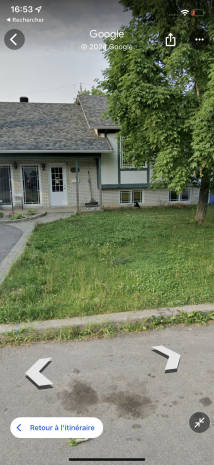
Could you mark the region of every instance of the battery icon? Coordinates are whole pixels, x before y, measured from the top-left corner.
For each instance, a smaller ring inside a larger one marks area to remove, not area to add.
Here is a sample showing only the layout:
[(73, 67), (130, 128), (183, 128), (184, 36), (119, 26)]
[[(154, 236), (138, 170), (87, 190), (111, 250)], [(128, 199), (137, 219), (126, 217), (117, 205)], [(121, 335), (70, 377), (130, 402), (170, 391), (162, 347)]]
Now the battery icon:
[(195, 9), (191, 11), (191, 15), (194, 16), (204, 16), (205, 13), (204, 10), (200, 9)]

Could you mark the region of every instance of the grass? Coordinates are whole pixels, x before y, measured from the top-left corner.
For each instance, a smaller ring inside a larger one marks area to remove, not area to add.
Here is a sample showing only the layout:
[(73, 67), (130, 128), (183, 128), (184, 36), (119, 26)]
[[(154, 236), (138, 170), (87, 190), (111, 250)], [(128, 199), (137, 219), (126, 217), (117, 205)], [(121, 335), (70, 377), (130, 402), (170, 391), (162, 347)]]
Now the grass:
[(119, 312), (213, 302), (214, 298), (213, 280), (214, 276), (214, 211), (212, 205), (208, 209), (206, 223), (199, 225), (193, 221), (196, 207), (180, 209), (174, 208), (156, 208), (136, 210), (122, 210), (90, 213), (90, 215), (81, 214), (52, 223), (38, 225), (31, 236), (22, 257), (15, 264), (0, 289), (0, 323), (14, 323)]
[(137, 322), (134, 324), (121, 324), (116, 326), (112, 325), (90, 325), (81, 330), (79, 328), (65, 327), (59, 330), (49, 329), (41, 333), (32, 328), (27, 329), (23, 328), (17, 331), (14, 330), (0, 335), (0, 348), (11, 346), (28, 346), (36, 343), (61, 342), (66, 342), (70, 340), (80, 340), (99, 339), (103, 338), (107, 339), (122, 334), (124, 335), (136, 333), (147, 332), (150, 330), (160, 329), (164, 329), (168, 326), (181, 325), (189, 326), (193, 324), (207, 325), (213, 322), (214, 318), (214, 311), (207, 315), (197, 311), (187, 314), (183, 311), (178, 311), (178, 316), (169, 318), (160, 315), (157, 319), (154, 315), (149, 323), (146, 318), (142, 323)]

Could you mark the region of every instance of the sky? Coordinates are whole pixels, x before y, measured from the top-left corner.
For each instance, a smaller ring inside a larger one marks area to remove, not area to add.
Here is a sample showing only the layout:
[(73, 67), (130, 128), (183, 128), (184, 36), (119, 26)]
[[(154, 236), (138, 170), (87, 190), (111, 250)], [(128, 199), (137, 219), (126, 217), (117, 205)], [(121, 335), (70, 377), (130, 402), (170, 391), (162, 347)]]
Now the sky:
[[(124, 12), (124, 7), (115, 0), (1, 0), (0, 13), (0, 27), (1, 33), (0, 52), (1, 56), (0, 79), (0, 102), (19, 102), (20, 96), (27, 96), (30, 102), (73, 103), (82, 82), (82, 88), (89, 90), (95, 85), (94, 78), (102, 79), (102, 71), (108, 67), (108, 63), (100, 50), (90, 50), (90, 44), (103, 44), (103, 38), (90, 38), (90, 31), (95, 30), (99, 32), (114, 32), (123, 25), (128, 25), (132, 17), (131, 12)], [(4, 43), (5, 33), (14, 29), (21, 31), (25, 37), (25, 42), (22, 48), (15, 50), (11, 50)], [(42, 23), (33, 23), (13, 22), (12, 18), (36, 18), (45, 18)], [(33, 6), (33, 13), (13, 13), (11, 8), (17, 6)], [(87, 44), (87, 50), (82, 50), (81, 44)], [(34, 9), (42, 5), (40, 14)], [(11, 21), (6, 20), (11, 17)]]

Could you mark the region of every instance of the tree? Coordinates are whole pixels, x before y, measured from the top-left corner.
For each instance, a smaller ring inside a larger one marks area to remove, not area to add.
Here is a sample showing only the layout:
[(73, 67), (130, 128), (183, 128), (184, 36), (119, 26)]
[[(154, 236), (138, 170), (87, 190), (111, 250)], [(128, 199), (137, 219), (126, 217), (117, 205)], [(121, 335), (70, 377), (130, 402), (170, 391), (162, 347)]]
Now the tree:
[[(214, 175), (214, 112), (213, 108), (214, 98), (214, 22), (212, 1), (195, 1), (194, 8), (201, 8), (205, 14), (198, 17), (191, 16), (192, 2), (167, 1), (163, 0), (120, 0), (126, 9), (132, 9), (133, 17), (128, 27), (121, 27), (125, 37), (114, 39), (114, 48), (110, 47), (111, 39), (105, 39), (107, 47), (105, 56), (110, 66), (103, 72), (104, 80), (98, 85), (108, 93), (109, 106), (108, 115), (116, 121), (120, 120), (121, 130), (125, 146), (125, 158), (129, 163), (134, 160), (136, 167), (148, 162), (153, 170), (152, 188), (166, 187), (179, 193), (186, 189), (189, 183), (200, 187), (199, 201), (195, 220), (200, 222), (204, 221), (207, 208), (209, 189), (214, 189), (212, 182)], [(171, 32), (176, 39), (176, 47), (166, 47), (165, 40)], [(204, 43), (195, 41), (198, 32), (203, 35)], [(181, 13), (182, 8), (190, 11), (185, 17)], [(124, 49), (128, 43), (130, 48)]]
[[(83, 92), (78, 92), (78, 95), (107, 95), (106, 92), (102, 91), (102, 89), (98, 86), (99, 87), (92, 86), (91, 90), (87, 90), (85, 89), (81, 91)], [(76, 99), (75, 97), (74, 102), (77, 103), (77, 98)], [(96, 78), (95, 81), (98, 81)]]
[[(106, 95), (106, 92), (104, 92), (98, 87), (92, 86), (91, 90), (88, 90), (84, 89), (81, 94), (82, 95)], [(79, 94), (80, 96), (80, 91)]]

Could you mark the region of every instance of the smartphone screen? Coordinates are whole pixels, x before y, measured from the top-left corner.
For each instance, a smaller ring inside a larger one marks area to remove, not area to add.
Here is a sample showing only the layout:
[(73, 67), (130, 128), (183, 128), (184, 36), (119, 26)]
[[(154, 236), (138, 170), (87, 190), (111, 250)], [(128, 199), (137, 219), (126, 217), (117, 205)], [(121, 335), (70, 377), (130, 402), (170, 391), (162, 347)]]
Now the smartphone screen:
[[(212, 279), (214, 180), (214, 89), (214, 5), (212, 1), (94, 0), (3, 0), (0, 7), (1, 55), (0, 78), (0, 367), (1, 405), (0, 438), (2, 463), (21, 465), (88, 464), (144, 462), (150, 464), (212, 463), (213, 445), (211, 431), (213, 374), (207, 354), (212, 352), (212, 325), (187, 329), (183, 324), (201, 321), (197, 312), (213, 313)], [(169, 319), (175, 327), (167, 329)], [(175, 322), (180, 310), (183, 316)], [(194, 432), (204, 433), (200, 438)]]
[[(100, 49), (104, 45), (103, 38), (120, 29), (122, 20), (127, 26), (131, 17), (131, 12), (123, 12), (124, 7), (116, 1), (109, 3), (103, 0), (86, 2), (82, 0), (78, 2), (64, 1), (60, 3), (56, 1), (32, 2), (17, 2), (10, 0), (2, 2), (1, 11), (1, 27), (3, 39), (1, 44), (2, 64), (2, 79), (1, 102), (19, 102), (22, 95), (28, 97), (30, 103), (73, 103), (82, 85), (82, 90), (90, 91), (95, 82), (95, 78), (102, 79), (102, 74), (101, 70), (105, 68), (106, 62)], [(18, 30), (17, 35), (13, 38), (12, 30)]]

